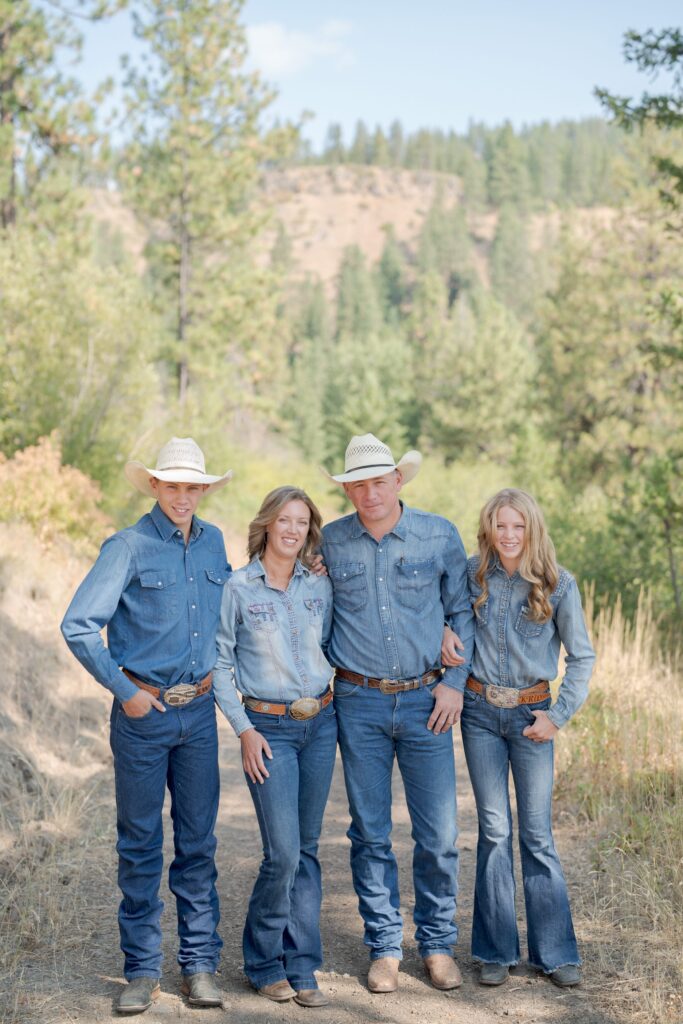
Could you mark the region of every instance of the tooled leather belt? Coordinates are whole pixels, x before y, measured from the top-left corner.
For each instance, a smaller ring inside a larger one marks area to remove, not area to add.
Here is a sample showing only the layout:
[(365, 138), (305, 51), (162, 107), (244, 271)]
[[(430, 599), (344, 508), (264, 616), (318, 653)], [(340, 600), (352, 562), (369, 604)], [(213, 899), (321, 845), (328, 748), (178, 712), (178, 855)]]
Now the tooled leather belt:
[(530, 704), (538, 702), (551, 693), (548, 681), (542, 680), (528, 687), (522, 688), (505, 687), (482, 683), (471, 675), (467, 681), (467, 688), (476, 693), (484, 696), (487, 702), (497, 707), (510, 708), (523, 704)]
[(170, 706), (182, 706), (209, 691), (212, 685), (212, 672), (208, 673), (199, 683), (193, 684), (182, 683), (166, 688), (156, 687), (141, 680), (123, 667), (122, 672), (138, 687), (148, 692), (158, 699), (162, 700)]
[(443, 672), (439, 669), (433, 669), (421, 676), (402, 680), (383, 678), (369, 677), (341, 668), (336, 668), (335, 673), (336, 678), (361, 686), (366, 685), (371, 688), (378, 688), (384, 693), (398, 693), (418, 688), (441, 678)]
[(244, 706), (254, 712), (279, 716), (287, 715), (295, 720), (307, 720), (314, 717), (328, 705), (333, 697), (332, 690), (328, 688), (319, 698), (308, 697), (300, 698), (287, 704), (258, 699), (245, 695), (243, 699)]

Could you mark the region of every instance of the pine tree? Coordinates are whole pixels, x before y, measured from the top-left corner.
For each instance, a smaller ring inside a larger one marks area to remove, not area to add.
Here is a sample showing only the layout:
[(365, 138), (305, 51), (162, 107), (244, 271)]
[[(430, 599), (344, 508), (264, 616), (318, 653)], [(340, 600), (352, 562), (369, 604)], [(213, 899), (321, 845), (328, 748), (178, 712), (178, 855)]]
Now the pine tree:
[[(59, 69), (58, 53), (69, 52), (77, 58), (81, 41), (68, 14), (63, 12), (58, 4), (48, 9), (31, 0), (0, 0), (0, 227), (7, 228), (15, 223), (20, 205), (27, 204), (34, 208), (43, 198), (48, 202), (64, 202), (78, 179), (72, 166), (85, 155), (94, 138), (92, 106), (82, 98), (78, 84)], [(93, 0), (81, 6), (80, 17), (102, 17), (116, 5)]]
[(274, 295), (268, 272), (257, 268), (251, 254), (252, 243), (264, 225), (263, 213), (251, 202), (261, 163), (275, 155), (284, 138), (267, 139), (259, 132), (259, 117), (271, 98), (261, 85), (258, 74), (244, 71), (246, 48), (243, 28), (239, 20), (242, 0), (140, 0), (134, 23), (137, 37), (148, 45), (145, 73), (131, 69), (127, 81), (133, 141), (120, 172), (136, 210), (144, 218), (151, 234), (147, 255), (157, 288), (159, 308), (166, 311), (174, 342), (171, 351), (181, 409), (185, 406), (190, 388), (213, 390), (221, 408), (230, 409), (230, 403), (249, 402), (282, 372), (274, 335)]

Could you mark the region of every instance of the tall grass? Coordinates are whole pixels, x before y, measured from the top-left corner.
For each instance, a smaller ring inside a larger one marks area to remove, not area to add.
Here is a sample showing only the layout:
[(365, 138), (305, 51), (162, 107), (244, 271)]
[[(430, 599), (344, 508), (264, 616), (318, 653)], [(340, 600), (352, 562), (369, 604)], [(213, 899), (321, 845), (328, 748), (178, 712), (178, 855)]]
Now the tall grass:
[(620, 997), (632, 1000), (630, 1020), (642, 1019), (650, 1022), (681, 1021), (683, 964), (683, 678), (676, 657), (663, 651), (649, 597), (642, 595), (634, 621), (626, 620), (618, 604), (594, 617), (593, 636), (598, 657), (589, 701), (568, 727), (558, 758), (558, 795), (570, 801), (588, 824), (595, 843), (593, 887), (586, 887), (583, 910), (594, 922), (599, 974), (607, 985), (610, 977), (618, 979)]

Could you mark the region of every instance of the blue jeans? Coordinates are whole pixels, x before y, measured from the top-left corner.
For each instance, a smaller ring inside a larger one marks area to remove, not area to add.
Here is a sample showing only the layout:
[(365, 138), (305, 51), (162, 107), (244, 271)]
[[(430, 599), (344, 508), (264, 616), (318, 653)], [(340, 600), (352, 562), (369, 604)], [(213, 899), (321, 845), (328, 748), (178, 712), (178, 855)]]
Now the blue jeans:
[(163, 906), (159, 893), (163, 864), (162, 815), (166, 786), (170, 791), (175, 855), (169, 869), (169, 887), (176, 897), (179, 943), (178, 962), (184, 974), (216, 971), (222, 942), (217, 933), (219, 913), (214, 856), (216, 844), (214, 833), (219, 795), (216, 718), (213, 694), (208, 692), (182, 708), (167, 707), (165, 714), (153, 708), (142, 719), (127, 718), (118, 699), (112, 706), (110, 739), (115, 769), (119, 866), (118, 881), (123, 897), (118, 911), (121, 946), (125, 959), (124, 974), (128, 981), (141, 976), (160, 977), (162, 960), (160, 922)]
[(261, 833), (264, 855), (250, 901), (243, 936), (244, 973), (256, 988), (287, 979), (295, 990), (318, 988), (314, 971), (322, 965), (322, 945), (319, 926), (322, 891), (318, 843), (334, 767), (337, 739), (337, 724), (332, 703), (308, 721), (297, 721), (287, 716), (274, 716), (246, 710), (254, 727), (269, 743), (273, 757), (265, 760), (269, 776), (263, 784), (247, 781), (254, 804)]
[(515, 911), (515, 884), (513, 872), (512, 825), (508, 776), (511, 767), (517, 802), (519, 840), (527, 922), (529, 961), (548, 974), (563, 965), (580, 963), (563, 872), (553, 841), (551, 819), (554, 742), (538, 743), (523, 736), (523, 729), (535, 720), (531, 710), (546, 710), (550, 700), (503, 710), (487, 703), (484, 697), (466, 689), (461, 724), (464, 748), (478, 812), (479, 829), (472, 937), (472, 956), (481, 962), (515, 965), (521, 957)]
[(353, 881), (365, 927), (364, 943), (369, 947), (371, 960), (389, 956), (401, 958), (402, 930), (397, 866), (391, 844), (391, 785), (394, 760), (398, 762), (412, 825), (416, 939), (421, 957), (436, 953), (450, 953), (457, 939), (455, 916), (458, 868), (454, 758), (452, 731), (435, 735), (426, 727), (434, 702), (431, 686), (398, 694), (384, 694), (380, 690), (339, 680), (335, 681), (335, 703), (338, 719), (340, 745), (351, 817), (349, 832)]

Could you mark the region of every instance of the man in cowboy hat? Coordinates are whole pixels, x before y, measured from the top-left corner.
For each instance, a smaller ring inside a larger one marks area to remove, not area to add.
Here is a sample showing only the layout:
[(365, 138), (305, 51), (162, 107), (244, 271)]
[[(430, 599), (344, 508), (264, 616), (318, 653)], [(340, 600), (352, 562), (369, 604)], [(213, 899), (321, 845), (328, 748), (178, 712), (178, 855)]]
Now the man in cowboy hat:
[[(217, 931), (219, 915), (214, 856), (219, 787), (215, 706), (211, 691), (216, 635), (223, 587), (231, 571), (220, 530), (194, 515), (202, 496), (227, 484), (233, 473), (218, 477), (206, 474), (202, 449), (190, 438), (173, 438), (161, 450), (154, 470), (136, 461), (125, 464), (126, 477), (137, 489), (157, 500), (150, 513), (105, 541), (96, 562), (79, 587), (62, 622), (62, 632), (71, 651), (100, 684), (113, 693), (110, 739), (115, 766), (119, 868), (118, 880), (123, 896), (119, 910), (120, 937), (127, 983), (115, 1006), (121, 1014), (145, 1011), (158, 994), (162, 959), (159, 891), (162, 869), (162, 812), (166, 785), (170, 791), (175, 855), (169, 871), (169, 885), (176, 898), (182, 990), (196, 1006), (219, 1006), (222, 998), (214, 979), (222, 943)], [(100, 635), (107, 626), (108, 648)]]
[[(451, 952), (458, 933), (454, 922), (457, 882), (455, 775), (451, 727), (460, 717), (473, 643), (473, 623), (467, 585), (465, 552), (456, 528), (442, 517), (406, 507), (399, 499), (400, 490), (420, 471), (421, 455), (411, 450), (396, 464), (389, 447), (370, 434), (353, 437), (347, 448), (344, 474), (327, 477), (342, 487), (357, 511), (323, 528), (323, 555), (334, 589), (334, 617), (327, 657), (336, 668), (334, 688), (340, 745), (351, 815), (351, 867), (371, 960), (367, 986), (373, 993), (397, 990), (402, 934), (397, 867), (391, 846), (391, 780), (394, 758), (398, 761), (412, 824), (416, 939), (430, 982), (443, 991), (460, 986), (462, 978)], [(440, 654), (444, 623), (448, 623), (464, 643), (464, 664), (441, 671)]]

